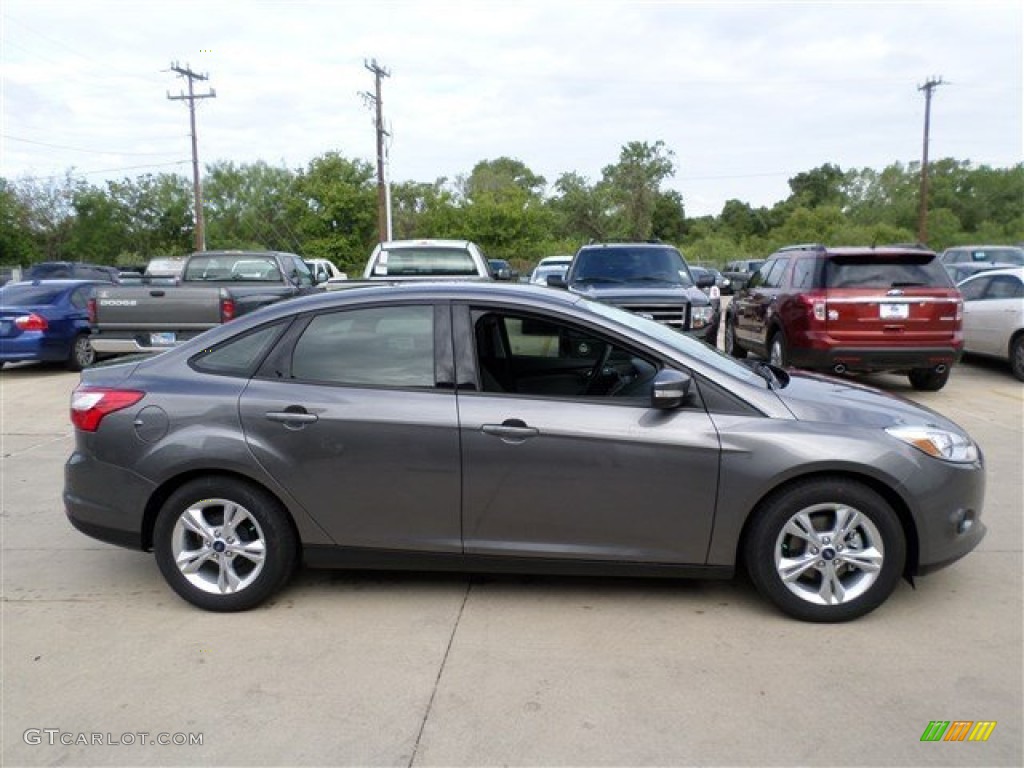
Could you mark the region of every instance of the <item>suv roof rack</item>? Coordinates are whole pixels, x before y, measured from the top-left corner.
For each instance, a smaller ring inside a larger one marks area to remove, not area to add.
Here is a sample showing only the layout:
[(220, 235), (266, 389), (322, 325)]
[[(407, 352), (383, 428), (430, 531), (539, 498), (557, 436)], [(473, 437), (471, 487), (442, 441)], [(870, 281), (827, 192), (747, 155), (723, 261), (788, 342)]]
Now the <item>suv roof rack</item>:
[(786, 246), (778, 249), (779, 252), (793, 251), (798, 250), (807, 250), (822, 251), (826, 250), (826, 245), (819, 243), (806, 243), (800, 244)]

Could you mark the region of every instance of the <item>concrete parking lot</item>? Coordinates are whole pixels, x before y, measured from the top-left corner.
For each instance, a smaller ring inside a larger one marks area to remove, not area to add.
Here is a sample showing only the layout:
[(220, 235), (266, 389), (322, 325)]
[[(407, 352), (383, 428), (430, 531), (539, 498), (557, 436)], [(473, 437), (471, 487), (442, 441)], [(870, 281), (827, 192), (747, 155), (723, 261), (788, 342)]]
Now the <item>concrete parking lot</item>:
[[(1022, 516), (1024, 500), (1024, 388), (1001, 366), (971, 360), (957, 367), (941, 393), (913, 393), (904, 377), (878, 376), (867, 379), (937, 409), (967, 428), (982, 445), (988, 464), (988, 494), (984, 517), (990, 533), (979, 549), (956, 565), (898, 589), (879, 611), (848, 625), (806, 625), (786, 618), (758, 597), (749, 583), (426, 575), (413, 573), (303, 572), (274, 600), (258, 610), (230, 616), (200, 612), (177, 598), (163, 583), (152, 556), (100, 544), (70, 528), (61, 505), (62, 466), (73, 445), (66, 404), (78, 375), (26, 363), (0, 371), (2, 483), (2, 765), (895, 765), (1020, 766), (1022, 762)], [(933, 721), (996, 721), (988, 742), (921, 742), (923, 731)]]

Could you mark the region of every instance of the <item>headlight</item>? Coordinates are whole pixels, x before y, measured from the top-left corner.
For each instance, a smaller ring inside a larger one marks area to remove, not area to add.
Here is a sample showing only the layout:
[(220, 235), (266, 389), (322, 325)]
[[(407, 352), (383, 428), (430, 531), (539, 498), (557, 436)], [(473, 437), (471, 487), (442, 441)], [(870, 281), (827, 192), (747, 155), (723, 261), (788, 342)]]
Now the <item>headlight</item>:
[(900, 426), (887, 428), (885, 431), (892, 436), (910, 445), (935, 458), (958, 463), (972, 463), (978, 460), (979, 455), (977, 447), (973, 441), (965, 435), (936, 427), (920, 426)]
[(712, 306), (697, 306), (692, 308), (691, 313), (691, 329), (698, 329), (706, 326), (712, 321), (714, 310)]

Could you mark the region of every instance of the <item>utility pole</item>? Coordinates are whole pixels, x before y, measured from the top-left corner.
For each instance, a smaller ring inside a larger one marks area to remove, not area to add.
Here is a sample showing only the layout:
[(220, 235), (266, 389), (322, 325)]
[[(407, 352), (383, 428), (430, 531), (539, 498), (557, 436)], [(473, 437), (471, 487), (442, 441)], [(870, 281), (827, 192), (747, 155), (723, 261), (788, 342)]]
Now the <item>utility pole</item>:
[(942, 76), (929, 78), (924, 85), (918, 87), (918, 91), (924, 91), (926, 99), (920, 188), (919, 197), (918, 235), (918, 241), (923, 244), (927, 244), (928, 236), (927, 218), (928, 214), (928, 182), (929, 166), (928, 153), (929, 147), (930, 113), (932, 93), (936, 87), (943, 84)]
[(383, 242), (388, 240), (390, 236), (390, 227), (385, 177), (384, 138), (387, 134), (384, 127), (382, 111), (381, 86), (382, 77), (390, 77), (390, 71), (378, 65), (377, 61), (374, 59), (368, 62), (364, 61), (364, 67), (375, 75), (375, 94), (364, 93), (363, 97), (375, 105), (375, 120), (377, 163), (379, 239)]
[(168, 90), (167, 96), (168, 100), (187, 100), (189, 108), (191, 133), (193, 175), (194, 179), (195, 233), (195, 251), (205, 251), (205, 230), (203, 212), (201, 183), (199, 174), (198, 147), (195, 114), (195, 99), (216, 98), (215, 90), (211, 88), (207, 94), (194, 94), (193, 80), (208, 81), (208, 74), (199, 74), (192, 71), (188, 66), (182, 67), (175, 61), (169, 68), (180, 76), (188, 79), (188, 95), (182, 92), (177, 96), (172, 96)]

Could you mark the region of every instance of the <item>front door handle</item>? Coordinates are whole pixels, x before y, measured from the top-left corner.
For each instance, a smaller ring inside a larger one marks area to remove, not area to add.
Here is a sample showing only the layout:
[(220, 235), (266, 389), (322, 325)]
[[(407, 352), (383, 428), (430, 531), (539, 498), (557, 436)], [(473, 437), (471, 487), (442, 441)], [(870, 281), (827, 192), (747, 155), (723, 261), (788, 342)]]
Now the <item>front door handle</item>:
[(521, 443), (527, 439), (539, 435), (539, 429), (527, 426), (521, 419), (507, 419), (501, 424), (483, 424), (480, 429), (483, 433), (501, 438), (505, 443), (516, 444)]

